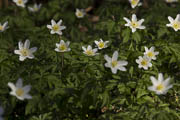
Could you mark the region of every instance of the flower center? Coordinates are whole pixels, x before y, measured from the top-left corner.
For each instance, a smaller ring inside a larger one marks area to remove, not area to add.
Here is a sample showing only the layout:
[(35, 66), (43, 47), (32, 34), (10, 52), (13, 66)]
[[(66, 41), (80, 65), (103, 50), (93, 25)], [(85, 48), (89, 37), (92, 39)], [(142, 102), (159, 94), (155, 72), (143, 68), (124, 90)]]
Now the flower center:
[(59, 49), (62, 51), (64, 51), (68, 48), (63, 44), (59, 46)]
[(178, 29), (180, 28), (180, 23), (178, 22), (177, 22), (173, 24), (173, 28)]
[(164, 89), (164, 86), (161, 84), (160, 84), (155, 88), (159, 91), (160, 91)]
[(142, 60), (141, 63), (141, 65), (146, 66), (147, 65), (147, 61), (146, 60)]
[(38, 11), (38, 8), (36, 7), (34, 7), (34, 11)]
[(22, 56), (28, 56), (29, 53), (27, 49), (23, 49), (19, 52), (21, 52)]
[(17, 2), (18, 4), (22, 4), (24, 2), (22, 0), (18, 0)]
[(15, 93), (16, 93), (17, 96), (23, 96), (24, 94), (24, 90), (22, 88), (18, 88)]
[(54, 31), (58, 31), (60, 27), (56, 24), (52, 27)]
[(133, 28), (137, 28), (138, 27), (138, 23), (133, 21), (132, 20), (131, 25)]
[(82, 15), (83, 17), (83, 13), (82, 12), (78, 12), (77, 16), (81, 17)]
[(92, 50), (87, 50), (86, 53), (87, 55), (92, 56), (94, 54)]
[(116, 67), (118, 63), (117, 61), (112, 61), (111, 65), (112, 63), (112, 67)]
[(104, 43), (102, 42), (100, 42), (98, 46), (101, 48), (104, 48)]
[(151, 52), (148, 52), (147, 55), (147, 56), (151, 58), (155, 55)]
[(0, 26), (0, 31), (4, 30), (3, 29), (3, 26)]
[(132, 5), (136, 5), (138, 2), (138, 0), (132, 0), (131, 3)]

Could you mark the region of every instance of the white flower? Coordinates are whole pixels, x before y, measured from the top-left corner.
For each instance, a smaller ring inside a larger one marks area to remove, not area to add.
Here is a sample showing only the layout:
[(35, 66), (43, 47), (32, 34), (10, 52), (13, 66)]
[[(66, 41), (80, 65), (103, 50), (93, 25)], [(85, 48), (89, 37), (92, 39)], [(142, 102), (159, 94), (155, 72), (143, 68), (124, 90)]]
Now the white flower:
[(137, 18), (135, 14), (133, 14), (132, 17), (131, 21), (132, 20), (131, 22), (128, 18), (124, 17), (123, 19), (128, 23), (124, 25), (127, 26), (131, 28), (133, 33), (137, 30), (135, 29), (145, 29), (145, 26), (140, 25), (144, 22), (144, 19), (142, 19), (138, 21), (137, 22)]
[(145, 50), (144, 55), (145, 55), (149, 58), (153, 60), (156, 60), (156, 55), (158, 55), (160, 53), (158, 52), (153, 51), (155, 50), (155, 47), (153, 45), (149, 50), (145, 45)]
[(27, 93), (30, 91), (31, 87), (30, 85), (27, 85), (23, 87), (23, 83), (21, 78), (20, 77), (16, 83), (16, 85), (12, 84), (14, 83), (8, 82), (8, 86), (10, 87), (12, 91), (9, 93), (14, 96), (15, 96), (20, 100), (28, 99), (32, 99), (32, 96)]
[(62, 39), (59, 44), (57, 42), (56, 45), (57, 48), (55, 48), (55, 51), (60, 52), (66, 52), (71, 50), (69, 47), (70, 42), (68, 41), (65, 43)]
[(139, 1), (141, 0), (129, 0), (130, 3), (132, 8), (135, 8), (137, 6), (141, 6), (143, 4)]
[(166, 0), (167, 4), (168, 3), (178, 2), (178, 0)]
[(171, 27), (176, 31), (180, 30), (180, 14), (178, 14), (175, 19), (175, 21), (172, 17), (168, 16), (168, 20), (170, 21), (170, 24), (166, 24), (167, 27)]
[(13, 0), (13, 2), (15, 2), (17, 6), (24, 7), (25, 7), (25, 4), (29, 1), (27, 0)]
[(82, 52), (88, 56), (94, 56), (98, 54), (99, 53), (95, 53), (99, 50), (97, 48), (93, 49), (92, 48), (89, 44), (87, 48), (87, 50), (83, 45), (82, 48), (84, 52)]
[(4, 112), (3, 108), (1, 106), (0, 109), (0, 120), (3, 120), (2, 116)]
[(28, 7), (28, 10), (31, 12), (35, 12), (39, 11), (42, 5), (42, 4), (37, 5), (39, 4), (34, 4), (34, 6), (32, 7)]
[(170, 78), (170, 77), (165, 80), (164, 81), (163, 74), (161, 73), (159, 73), (158, 77), (158, 81), (155, 77), (151, 76), (150, 78), (153, 84), (154, 85), (147, 88), (151, 91), (155, 91), (154, 92), (159, 95), (162, 94), (166, 94), (168, 90), (169, 89), (173, 87), (174, 86), (169, 84)]
[(20, 55), (19, 58), (20, 61), (24, 61), (26, 58), (33, 59), (34, 57), (33, 53), (37, 50), (37, 47), (34, 47), (29, 49), (30, 45), (30, 41), (27, 39), (24, 44), (24, 46), (22, 42), (19, 42), (18, 44), (19, 50), (14, 50), (14, 53)]
[(104, 56), (104, 57), (107, 62), (106, 64), (105, 62), (105, 67), (111, 68), (112, 73), (115, 74), (117, 73), (117, 70), (124, 71), (126, 71), (126, 68), (123, 66), (125, 66), (129, 63), (127, 61), (123, 61), (123, 60), (118, 61), (118, 51), (115, 51), (113, 54), (112, 58), (111, 58), (107, 55)]
[(47, 28), (51, 29), (51, 32), (49, 33), (53, 34), (57, 33), (58, 35), (62, 35), (62, 30), (66, 29), (66, 26), (61, 26), (62, 20), (60, 19), (57, 23), (53, 20), (51, 20), (51, 24), (53, 25), (47, 25)]
[(140, 56), (138, 57), (140, 58), (136, 59), (136, 63), (140, 64), (137, 66), (140, 68), (144, 68), (146, 70), (149, 68), (147, 67), (152, 67), (151, 59), (150, 59), (146, 56), (142, 56), (144, 57)]
[(76, 14), (77, 18), (83, 18), (84, 17), (86, 13), (84, 9), (76, 9), (75, 16)]
[(8, 21), (7, 21), (2, 25), (0, 22), (0, 32), (2, 32), (9, 28), (8, 25)]
[(98, 49), (102, 49), (107, 47), (107, 43), (110, 41), (106, 41), (104, 42), (101, 38), (100, 41), (95, 41), (96, 46), (97, 44)]

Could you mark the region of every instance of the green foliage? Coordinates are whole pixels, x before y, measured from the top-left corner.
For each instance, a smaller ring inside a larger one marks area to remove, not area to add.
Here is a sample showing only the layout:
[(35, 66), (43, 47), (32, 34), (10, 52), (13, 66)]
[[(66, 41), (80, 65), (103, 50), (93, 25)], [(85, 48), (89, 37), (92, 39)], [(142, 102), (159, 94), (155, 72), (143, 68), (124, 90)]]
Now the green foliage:
[[(171, 4), (167, 4), (162, 0), (148, 1), (148, 6), (143, 6), (133, 9), (130, 6), (127, 0), (52, 0), (46, 1), (44, 0), (40, 11), (36, 13), (31, 13), (25, 8), (17, 7), (14, 3), (6, 8), (2, 8), (0, 12), (1, 17), (0, 22), (8, 21), (10, 28), (0, 34), (0, 85), (0, 101), (5, 111), (4, 117), (10, 120), (102, 120), (176, 120), (180, 119), (180, 59), (180, 31), (176, 32), (171, 28), (167, 28), (165, 24), (169, 23), (167, 17), (170, 16), (174, 17), (179, 13), (180, 3)], [(50, 23), (51, 19), (57, 20), (62, 19), (64, 24), (67, 28), (63, 32), (62, 39), (66, 41), (70, 41), (71, 52), (64, 53), (64, 59), (61, 54), (54, 51), (56, 43), (60, 40), (58, 35), (51, 35), (46, 25)], [(166, 78), (171, 75), (173, 88), (169, 90), (167, 94), (159, 96), (147, 89), (148, 86), (151, 86), (150, 76), (156, 76), (160, 72), (164, 73)], [(30, 93), (34, 98), (30, 100), (20, 101), (9, 94), (10, 90), (7, 85), (8, 82), (16, 82), (19, 77), (24, 78), (24, 84), (31, 84), (32, 86)], [(144, 50), (144, 46), (150, 47), (154, 45), (159, 53), (156, 61), (153, 61), (153, 67), (145, 71), (140, 69), (135, 61), (138, 57), (143, 55)], [(111, 56), (115, 50), (119, 50), (119, 58), (128, 61), (127, 69), (126, 73), (119, 70), (117, 74), (113, 74), (109, 68), (105, 68), (105, 64), (104, 55), (107, 54)], [(24, 41), (29, 38), (32, 47), (37, 45), (38, 49), (35, 53), (35, 59), (27, 59), (23, 62), (19, 61), (18, 56), (14, 54), (14, 50), (18, 48), (18, 41)], [(99, 55), (92, 57), (84, 56), (81, 46), (94, 45), (94, 40), (101, 39), (110, 41), (108, 48), (99, 51)], [(146, 30), (138, 30), (133, 34), (129, 28), (125, 27), (123, 17), (130, 18), (133, 13), (136, 13), (137, 17), (146, 19), (144, 23)], [(90, 6), (94, 7), (84, 18), (80, 19), (76, 18), (75, 13), (76, 8), (87, 8)], [(95, 22), (91, 21), (93, 16), (99, 16), (99, 20)], [(80, 26), (86, 27), (87, 31), (83, 31)], [(30, 1), (27, 5), (30, 5), (34, 2)]]

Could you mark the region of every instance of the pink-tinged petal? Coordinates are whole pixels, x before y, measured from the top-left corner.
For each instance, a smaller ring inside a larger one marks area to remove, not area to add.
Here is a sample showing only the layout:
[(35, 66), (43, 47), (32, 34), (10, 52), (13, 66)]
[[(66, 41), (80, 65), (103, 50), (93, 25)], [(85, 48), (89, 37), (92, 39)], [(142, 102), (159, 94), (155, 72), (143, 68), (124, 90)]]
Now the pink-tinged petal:
[(113, 61), (117, 61), (118, 57), (118, 51), (116, 51), (113, 53), (112, 60)]
[(98, 41), (94, 41), (97, 46), (98, 46), (99, 42)]
[(47, 25), (47, 28), (52, 29), (52, 26), (51, 25)]
[(94, 51), (93, 52), (95, 53), (99, 50), (96, 48), (92, 50)]
[(30, 48), (31, 53), (33, 53), (37, 51), (37, 47), (32, 47), (34, 48)]
[(31, 85), (27, 85), (22, 88), (24, 90), (25, 94), (28, 93), (31, 89)]
[(26, 94), (25, 93), (24, 98), (28, 99), (32, 99), (32, 96), (28, 94)]

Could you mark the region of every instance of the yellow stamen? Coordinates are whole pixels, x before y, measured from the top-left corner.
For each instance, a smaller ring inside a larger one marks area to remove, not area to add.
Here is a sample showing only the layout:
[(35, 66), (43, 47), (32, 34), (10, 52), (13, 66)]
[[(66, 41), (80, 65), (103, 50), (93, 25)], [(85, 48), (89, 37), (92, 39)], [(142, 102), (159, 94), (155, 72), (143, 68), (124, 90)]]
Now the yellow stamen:
[(87, 50), (86, 53), (87, 55), (91, 56), (95, 53), (91, 50)]
[(148, 52), (147, 55), (148, 57), (152, 58), (154, 55), (154, 53), (152, 52)]
[(141, 65), (146, 66), (147, 65), (147, 61), (146, 60), (142, 60), (141, 63)]
[(100, 42), (98, 46), (101, 48), (104, 48), (104, 42)]
[(180, 27), (180, 22), (175, 22), (173, 25), (174, 30), (175, 29), (179, 29)]
[(161, 84), (160, 84), (155, 88), (159, 91), (160, 91), (164, 89), (164, 86)]
[(54, 31), (58, 31), (60, 28), (56, 23), (52, 28)]
[(133, 28), (137, 28), (138, 27), (138, 23), (133, 21), (132, 20), (131, 25)]
[(29, 52), (27, 49), (23, 49), (19, 52), (23, 55), (21, 56), (28, 56)]
[(112, 63), (112, 67), (116, 67), (118, 63), (117, 61), (112, 61), (111, 65)]
[(19, 96), (23, 96), (24, 94), (24, 90), (22, 88), (18, 88), (16, 91), (16, 95)]
[(17, 2), (18, 4), (22, 4), (24, 2), (22, 0), (18, 0)]
[(3, 26), (0, 26), (0, 31), (4, 30), (3, 29)]
[(77, 15), (78, 17), (82, 17), (83, 15), (83, 13), (82, 12), (78, 12)]
[(59, 46), (59, 48), (61, 51), (65, 51), (67, 49), (66, 45), (63, 44)]
[(132, 0), (131, 3), (132, 5), (136, 5), (138, 1), (139, 0)]

